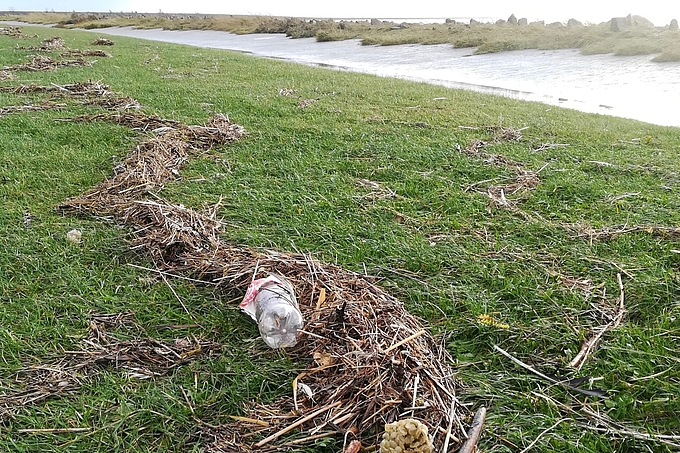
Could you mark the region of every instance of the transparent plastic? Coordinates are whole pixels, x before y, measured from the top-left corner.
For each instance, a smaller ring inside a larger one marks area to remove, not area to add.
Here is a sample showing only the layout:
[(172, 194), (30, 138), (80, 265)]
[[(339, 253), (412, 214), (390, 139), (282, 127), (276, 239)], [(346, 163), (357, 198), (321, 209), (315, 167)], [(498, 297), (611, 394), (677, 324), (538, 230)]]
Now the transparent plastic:
[(273, 348), (284, 348), (296, 345), (298, 332), (303, 326), (303, 318), (298, 305), (293, 286), (282, 277), (273, 275), (266, 278), (253, 281), (240, 307), (249, 314), (257, 323), (261, 336), (267, 345)]

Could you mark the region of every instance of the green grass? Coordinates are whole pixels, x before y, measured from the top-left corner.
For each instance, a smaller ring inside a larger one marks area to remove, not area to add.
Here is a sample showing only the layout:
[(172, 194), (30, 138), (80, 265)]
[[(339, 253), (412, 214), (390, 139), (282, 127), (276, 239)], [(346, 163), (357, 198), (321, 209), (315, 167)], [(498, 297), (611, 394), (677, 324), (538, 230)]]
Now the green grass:
[[(140, 101), (150, 113), (196, 125), (218, 111), (247, 128), (249, 136), (204, 159), (194, 159), (162, 196), (197, 209), (221, 201), (226, 239), (242, 245), (308, 252), (321, 260), (375, 275), (437, 334), (441, 334), (455, 359), (454, 370), (467, 387), (458, 396), (474, 407), (485, 405), (490, 409), (480, 448), (484, 451), (519, 451), (538, 438), (534, 451), (670, 451), (660, 443), (594, 432), (595, 422), (583, 413), (583, 405), (637, 431), (680, 435), (678, 319), (680, 314), (679, 240), (639, 231), (604, 240), (578, 236), (578, 227), (607, 228), (648, 225), (677, 227), (680, 222), (680, 130), (428, 85), (296, 65), (232, 53), (116, 37), (111, 58), (99, 58), (92, 68), (65, 68), (45, 73), (18, 72), (15, 83), (62, 84), (93, 79)], [(200, 451), (206, 446), (195, 417), (211, 424), (225, 423), (255, 402), (268, 402), (289, 391), (292, 378), (306, 365), (290, 362), (283, 354), (265, 349), (251, 321), (209, 288), (178, 280), (169, 280), (188, 313), (161, 279), (129, 264), (149, 265), (125, 246), (126, 231), (96, 218), (62, 216), (55, 207), (66, 198), (78, 195), (111, 173), (116, 156), (124, 156), (142, 136), (135, 131), (109, 124), (75, 124), (53, 120), (95, 110), (72, 105), (67, 110), (17, 113), (0, 118), (0, 269), (0, 378), (3, 392), (15, 387), (15, 372), (75, 348), (86, 334), (90, 314), (133, 311), (144, 336), (168, 340), (192, 334), (224, 344), (222, 355), (193, 362), (164, 377), (142, 382), (105, 368), (73, 394), (22, 409), (0, 427), (0, 451)], [(522, 141), (490, 144), (484, 152), (509, 157), (540, 175), (540, 186), (510, 198), (517, 210), (490, 206), (488, 196), (466, 188), (508, 183), (516, 176), (509, 167), (491, 165), (457, 151), (474, 139), (491, 139), (484, 126), (525, 128)], [(579, 373), (567, 367), (590, 330), (606, 322), (595, 308), (616, 299), (618, 273), (623, 277), (627, 313), (621, 326), (608, 333)], [(593, 401), (550, 385), (493, 351), (496, 344), (544, 373), (594, 377), (592, 385), (611, 392), (609, 400)], [(16, 49), (15, 39), (0, 35), (0, 60), (5, 65), (24, 61), (29, 52)], [(94, 34), (59, 29), (69, 48), (87, 48)], [(565, 285), (559, 276), (590, 280), (597, 288), (591, 296)], [(19, 433), (21, 429), (90, 427), (88, 433), (50, 434)], [(0, 94), (0, 107), (38, 101), (42, 96)], [(395, 191), (396, 197), (370, 196), (370, 189), (356, 183), (364, 178)], [(56, 31), (26, 27), (24, 45), (36, 44)], [(68, 244), (65, 233), (74, 227), (83, 230), (82, 244)], [(476, 317), (487, 313), (509, 328), (482, 325)], [(163, 324), (191, 324), (199, 327), (160, 330)], [(544, 142), (570, 145), (534, 152)], [(21, 220), (27, 209), (33, 216), (32, 226), (25, 228)], [(296, 107), (299, 99), (319, 99), (307, 108)], [(297, 90), (293, 97), (278, 95), (283, 87)], [(316, 451), (339, 451), (339, 445), (320, 447)]]

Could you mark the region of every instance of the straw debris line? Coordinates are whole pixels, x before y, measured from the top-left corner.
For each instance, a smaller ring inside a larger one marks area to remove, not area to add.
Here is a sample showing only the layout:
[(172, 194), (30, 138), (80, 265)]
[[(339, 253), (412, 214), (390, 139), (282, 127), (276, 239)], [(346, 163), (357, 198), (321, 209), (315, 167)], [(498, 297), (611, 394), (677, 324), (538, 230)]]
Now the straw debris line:
[(108, 58), (113, 56), (112, 55), (102, 50), (96, 50), (98, 49), (92, 50), (88, 49), (82, 50), (75, 49), (73, 50), (69, 50), (60, 54), (63, 57), (82, 57), (89, 56), (104, 57)]
[(201, 213), (163, 200), (156, 193), (173, 178), (192, 155), (241, 138), (245, 133), (243, 128), (230, 122), (226, 115), (216, 115), (203, 126), (191, 126), (137, 113), (106, 114), (76, 117), (73, 121), (110, 121), (149, 133), (115, 170), (112, 176), (83, 194), (62, 204), (61, 211), (105, 217), (133, 228), (130, 248), (151, 258), (160, 271), (187, 276), (215, 285), (229, 295), (242, 294), (253, 278), (273, 273), (285, 276), (295, 287), (306, 322), (299, 344), (287, 351), (291, 358), (307, 364), (307, 369), (296, 378), (295, 383), (308, 391), (298, 391), (270, 405), (251, 407), (249, 416), (224, 426), (204, 429), (203, 435), (211, 440), (208, 452), (249, 451), (257, 440), (258, 451), (285, 451), (293, 445), (311, 444), (320, 437), (350, 434), (369, 446), (377, 444), (384, 425), (404, 417), (415, 417), (427, 425), (439, 451), (444, 444), (448, 427), (453, 426), (447, 441), (453, 449), (464, 436), (463, 426), (472, 416), (456, 399), (457, 383), (450, 365), (451, 357), (422, 327), (419, 320), (407, 312), (402, 303), (376, 285), (371, 278), (330, 265), (325, 265), (306, 255), (238, 247), (220, 240), (221, 224), (217, 217), (218, 205)]
[(0, 34), (8, 36), (14, 38), (24, 38), (26, 37), (23, 33), (21, 29), (17, 27), (10, 26), (8, 27), (0, 27)]
[(41, 52), (64, 51), (59, 55), (62, 57), (82, 57), (87, 56), (110, 57), (112, 56), (110, 54), (102, 50), (87, 50), (69, 49), (65, 44), (63, 37), (55, 36), (57, 37), (48, 38), (42, 41), (41, 45), (37, 46), (17, 46), (16, 50), (27, 50), (33, 52)]
[(78, 58), (69, 60), (56, 60), (50, 57), (39, 55), (34, 55), (28, 63), (13, 65), (4, 67), (4, 70), (21, 71), (51, 71), (60, 67), (64, 67), (68, 66), (73, 67), (86, 66), (91, 67), (92, 63), (82, 58)]
[(113, 46), (115, 43), (112, 41), (108, 39), (104, 38), (98, 38), (89, 45), (109, 46)]
[(680, 238), (680, 227), (671, 227), (648, 225), (636, 225), (632, 226), (624, 225), (615, 226), (601, 229), (594, 229), (588, 226), (578, 226), (577, 237), (583, 238), (587, 238), (592, 241), (595, 240), (611, 240), (621, 235), (626, 234), (645, 233), (657, 238), (668, 239), (676, 239)]
[[(27, 50), (33, 52), (40, 52), (65, 51), (60, 54), (62, 59), (55, 59), (40, 54), (29, 56), (30, 60), (28, 63), (5, 66), (3, 71), (51, 71), (63, 67), (75, 67), (86, 66), (91, 67), (94, 61), (87, 61), (82, 57), (89, 56), (110, 57), (108, 53), (98, 50), (78, 50), (70, 49), (66, 46), (63, 38), (58, 36), (44, 39), (39, 46), (17, 46), (17, 50)], [(0, 33), (17, 38), (25, 37), (19, 28), (13, 27), (0, 28)]]
[(37, 52), (48, 52), (58, 50), (62, 50), (66, 48), (65, 43), (62, 37), (56, 36), (43, 40), (40, 46), (32, 46), (26, 47), (20, 46), (16, 48), (19, 50), (27, 50)]
[(0, 108), (0, 117), (6, 116), (6, 115), (19, 112), (31, 111), (54, 110), (60, 110), (65, 108), (67, 106), (64, 104), (60, 104), (49, 101), (47, 101), (40, 104), (35, 105), (33, 104), (29, 104), (17, 106), (6, 106)]
[[(446, 445), (455, 450), (465, 436), (465, 426), (473, 416), (456, 398), (458, 387), (448, 353), (422, 326), (419, 320), (406, 311), (402, 303), (375, 284), (372, 278), (319, 262), (310, 256), (240, 247), (225, 242), (219, 238), (223, 226), (217, 217), (219, 204), (201, 213), (163, 200), (158, 194), (191, 157), (242, 138), (246, 131), (223, 114), (216, 114), (203, 125), (190, 125), (137, 112), (110, 112), (64, 119), (76, 122), (108, 121), (145, 133), (138, 145), (114, 168), (113, 175), (78, 197), (63, 202), (58, 208), (65, 213), (93, 215), (131, 227), (130, 248), (151, 258), (158, 271), (192, 278), (214, 285), (229, 296), (243, 293), (254, 277), (275, 273), (285, 276), (294, 285), (306, 323), (296, 346), (286, 351), (292, 359), (308, 366), (295, 380), (295, 391), (272, 404), (251, 406), (248, 417), (235, 417), (235, 422), (220, 426), (202, 425), (202, 438), (210, 440), (206, 451), (287, 451), (329, 436), (357, 438), (365, 445), (378, 445), (385, 424), (406, 417), (417, 418), (428, 427), (438, 452)], [(104, 365), (122, 368), (139, 379), (165, 373), (197, 355), (216, 351), (217, 345), (190, 338), (163, 343), (152, 339), (116, 341), (107, 333), (108, 323), (126, 321), (92, 318), (89, 338), (83, 340), (85, 348), (62, 355), (48, 366), (28, 368), (17, 377), (21, 389), (0, 395), (0, 405), (6, 417), (26, 406), (80, 387), (96, 367)], [(123, 98), (99, 83), (88, 83), (45, 87), (26, 85), (2, 89), (16, 94), (43, 93), (91, 102), (95, 99)], [(51, 70), (70, 63), (37, 56), (28, 64), (11, 69)], [(118, 108), (109, 103), (94, 101), (108, 109)]]
[(138, 101), (110, 90), (109, 86), (96, 82), (88, 81), (62, 85), (54, 84), (43, 86), (33, 84), (12, 86), (0, 86), (0, 92), (10, 93), (20, 95), (43, 93), (49, 94), (51, 98), (44, 101), (40, 104), (33, 104), (17, 106), (7, 106), (0, 109), (0, 116), (11, 113), (33, 110), (62, 109), (67, 105), (63, 103), (57, 103), (53, 100), (79, 99), (82, 105), (103, 107), (109, 110), (135, 110), (143, 108)]
[(491, 141), (484, 141), (480, 139), (472, 139), (465, 148), (458, 145), (458, 151), (472, 158), (481, 160), (487, 165), (503, 167), (515, 174), (514, 178), (510, 182), (502, 184), (488, 185), (491, 181), (482, 181), (468, 186), (463, 190), (468, 191), (472, 190), (489, 198), (489, 207), (504, 207), (514, 211), (520, 211), (516, 206), (517, 201), (506, 197), (525, 193), (536, 188), (541, 182), (537, 172), (525, 169), (523, 164), (502, 155), (490, 154), (483, 151), (490, 145), (508, 141), (521, 141), (522, 137), (521, 131), (525, 129), (516, 129), (499, 126), (488, 126), (483, 128), (463, 127), (461, 129), (483, 130), (492, 134)]
[(84, 383), (92, 379), (101, 369), (111, 367), (125, 372), (128, 376), (139, 379), (147, 379), (167, 374), (176, 368), (204, 356), (216, 353), (221, 350), (221, 345), (207, 340), (200, 340), (193, 336), (164, 341), (148, 338), (139, 338), (121, 341), (116, 339), (109, 331), (120, 328), (141, 331), (130, 312), (117, 314), (93, 314), (90, 319), (90, 323), (87, 335), (81, 340), (79, 349), (63, 351), (61, 355), (41, 364), (34, 365), (18, 371), (10, 386), (0, 394), (0, 421), (14, 417), (26, 407), (50, 399), (64, 396), (81, 388)]

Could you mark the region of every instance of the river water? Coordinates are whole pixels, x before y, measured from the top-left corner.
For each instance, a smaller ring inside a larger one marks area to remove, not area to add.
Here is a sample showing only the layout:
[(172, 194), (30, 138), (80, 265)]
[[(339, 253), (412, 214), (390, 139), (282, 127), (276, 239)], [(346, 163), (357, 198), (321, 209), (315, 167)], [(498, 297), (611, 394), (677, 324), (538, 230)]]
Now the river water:
[(126, 27), (99, 29), (95, 33), (140, 38), (210, 48), (225, 49), (246, 52), (263, 57), (282, 59), (304, 64), (322, 66), (389, 77), (395, 77), (500, 95), (517, 99), (535, 101), (589, 112), (635, 119), (655, 124), (680, 127), (680, 62), (666, 63), (653, 63), (650, 56), (581, 55), (578, 50), (526, 50), (480, 55), (473, 55), (474, 48), (456, 49), (449, 45), (362, 46), (358, 40), (318, 43), (313, 38), (291, 39), (281, 34), (263, 34), (237, 35), (225, 32), (202, 30), (175, 31), (155, 29), (147, 30)]

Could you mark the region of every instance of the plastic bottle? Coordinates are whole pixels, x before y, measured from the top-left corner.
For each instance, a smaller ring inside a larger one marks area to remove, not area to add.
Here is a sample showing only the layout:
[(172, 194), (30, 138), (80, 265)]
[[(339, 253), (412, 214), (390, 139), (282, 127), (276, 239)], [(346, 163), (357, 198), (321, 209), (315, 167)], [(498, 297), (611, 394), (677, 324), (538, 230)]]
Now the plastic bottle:
[(240, 307), (256, 321), (261, 335), (266, 344), (272, 348), (284, 348), (294, 346), (296, 342), (297, 333), (303, 326), (303, 320), (292, 285), (279, 275), (272, 275), (266, 278), (255, 280), (251, 283)]

